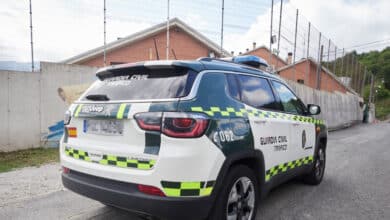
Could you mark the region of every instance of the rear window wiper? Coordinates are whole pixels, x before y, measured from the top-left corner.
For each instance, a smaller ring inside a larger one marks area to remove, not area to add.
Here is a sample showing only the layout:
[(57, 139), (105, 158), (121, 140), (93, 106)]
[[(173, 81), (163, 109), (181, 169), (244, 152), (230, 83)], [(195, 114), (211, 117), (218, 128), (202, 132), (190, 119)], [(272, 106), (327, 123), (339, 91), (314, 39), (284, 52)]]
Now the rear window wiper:
[(87, 95), (85, 98), (89, 100), (96, 101), (108, 101), (110, 100), (108, 96), (104, 94), (90, 94), (92, 95)]

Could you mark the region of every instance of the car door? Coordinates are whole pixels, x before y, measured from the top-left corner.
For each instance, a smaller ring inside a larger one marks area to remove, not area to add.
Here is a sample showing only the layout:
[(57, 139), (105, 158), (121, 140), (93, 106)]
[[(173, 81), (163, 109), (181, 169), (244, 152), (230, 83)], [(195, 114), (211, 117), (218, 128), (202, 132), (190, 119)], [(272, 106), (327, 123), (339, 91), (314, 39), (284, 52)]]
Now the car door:
[(278, 96), (283, 107), (284, 112), (289, 115), (290, 136), (291, 141), (290, 156), (290, 161), (302, 160), (305, 164), (309, 156), (313, 156), (314, 151), (315, 139), (315, 125), (309, 121), (306, 115), (307, 110), (302, 102), (287, 86), (280, 82), (272, 81), (272, 84)]
[(261, 150), (264, 156), (266, 173), (266, 182), (274, 176), (282, 172), (283, 171), (275, 168), (284, 163), (289, 157), (287, 151), (289, 148), (289, 144), (290, 134), (289, 127), (284, 118), (280, 117), (281, 113), (281, 107), (275, 98), (272, 88), (268, 80), (262, 77), (243, 75), (239, 75), (236, 77), (239, 90), (240, 99), (245, 105), (245, 111), (247, 114), (251, 128), (254, 140), (255, 148)]

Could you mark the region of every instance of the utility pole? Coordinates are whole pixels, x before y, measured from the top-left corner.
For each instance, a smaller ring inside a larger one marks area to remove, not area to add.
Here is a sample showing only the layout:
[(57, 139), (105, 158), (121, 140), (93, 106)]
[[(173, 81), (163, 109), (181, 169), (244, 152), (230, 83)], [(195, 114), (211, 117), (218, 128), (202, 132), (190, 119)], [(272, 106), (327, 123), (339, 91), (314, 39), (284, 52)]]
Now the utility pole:
[(106, 0), (104, 0), (104, 42), (103, 57), (103, 61), (105, 67), (106, 65)]
[[(283, 0), (281, 0), (280, 5), (280, 13), (279, 20), (278, 35), (277, 53), (277, 56), (280, 56), (279, 55), (280, 43), (281, 27), (282, 18), (283, 6)], [(277, 60), (275, 69), (278, 69), (278, 64), (279, 60), (278, 57), (277, 57), (276, 61)]]
[(317, 66), (317, 72), (316, 83), (316, 87), (319, 91), (321, 88), (321, 71), (322, 67), (321, 67), (323, 52), (323, 45), (321, 45), (319, 60), (319, 62)]
[(296, 58), (296, 49), (297, 37), (298, 21), (299, 11), (300, 10), (296, 9), (296, 18), (295, 31), (294, 44), (293, 61), (294, 68), (293, 71), (293, 80), (295, 83), (296, 79), (296, 68), (295, 64)]
[(308, 26), (308, 35), (307, 52), (307, 66), (306, 71), (305, 80), (307, 83), (308, 85), (309, 81), (310, 65), (310, 59), (309, 61), (310, 52), (309, 54), (310, 48), (310, 38), (311, 28), (311, 24), (309, 21)]
[(166, 35), (166, 59), (169, 60), (169, 54), (170, 40), (169, 29), (170, 23), (169, 25), (170, 21), (170, 0), (167, 0), (167, 18)]
[(222, 12), (221, 27), (221, 37), (220, 48), (220, 52), (222, 58), (223, 55), (223, 43), (224, 27), (224, 0), (222, 0)]
[(32, 71), (33, 73), (35, 68), (34, 65), (34, 58), (33, 41), (33, 33), (32, 16), (32, 0), (29, 0), (29, 6), (30, 22), (30, 37), (31, 53), (31, 65)]
[(273, 10), (274, 0), (272, 0), (271, 3), (271, 11), (270, 32), (270, 41), (269, 52), (270, 50), (269, 59), (269, 64), (272, 68), (272, 50), (273, 38), (272, 40), (273, 36)]

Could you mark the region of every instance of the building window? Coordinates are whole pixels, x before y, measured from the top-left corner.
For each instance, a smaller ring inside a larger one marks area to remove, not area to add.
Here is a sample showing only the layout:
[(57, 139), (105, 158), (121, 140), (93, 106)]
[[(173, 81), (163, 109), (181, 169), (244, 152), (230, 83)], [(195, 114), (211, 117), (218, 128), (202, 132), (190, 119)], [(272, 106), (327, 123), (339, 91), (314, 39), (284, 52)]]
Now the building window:
[(304, 84), (304, 80), (303, 79), (299, 79), (296, 81), (300, 84)]

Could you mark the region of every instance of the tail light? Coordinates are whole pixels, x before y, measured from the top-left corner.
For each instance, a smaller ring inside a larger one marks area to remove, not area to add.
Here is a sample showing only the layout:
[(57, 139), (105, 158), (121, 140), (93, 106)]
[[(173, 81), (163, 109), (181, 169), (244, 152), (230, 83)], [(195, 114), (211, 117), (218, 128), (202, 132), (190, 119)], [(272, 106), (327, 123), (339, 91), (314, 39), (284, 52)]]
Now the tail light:
[(165, 197), (165, 194), (158, 188), (153, 186), (143, 185), (139, 184), (138, 186), (138, 190), (143, 193), (151, 195), (162, 196), (160, 197)]
[(155, 131), (160, 131), (164, 134), (171, 137), (184, 138), (193, 138), (202, 136), (206, 130), (208, 126), (209, 120), (205, 115), (198, 113), (189, 113), (169, 112), (159, 113), (150, 112), (146, 113), (139, 113), (134, 116), (140, 128), (144, 130)]
[(162, 131), (165, 135), (173, 137), (185, 138), (194, 137), (199, 137), (203, 135), (208, 126), (208, 118), (200, 114), (196, 113), (164, 113), (163, 126)]
[(135, 115), (135, 118), (140, 128), (144, 130), (155, 131), (160, 131), (161, 129), (162, 113), (160, 112), (148, 112), (146, 113), (140, 113)]
[(62, 172), (65, 174), (66, 174), (70, 173), (70, 169), (66, 167), (63, 166), (62, 168)]

